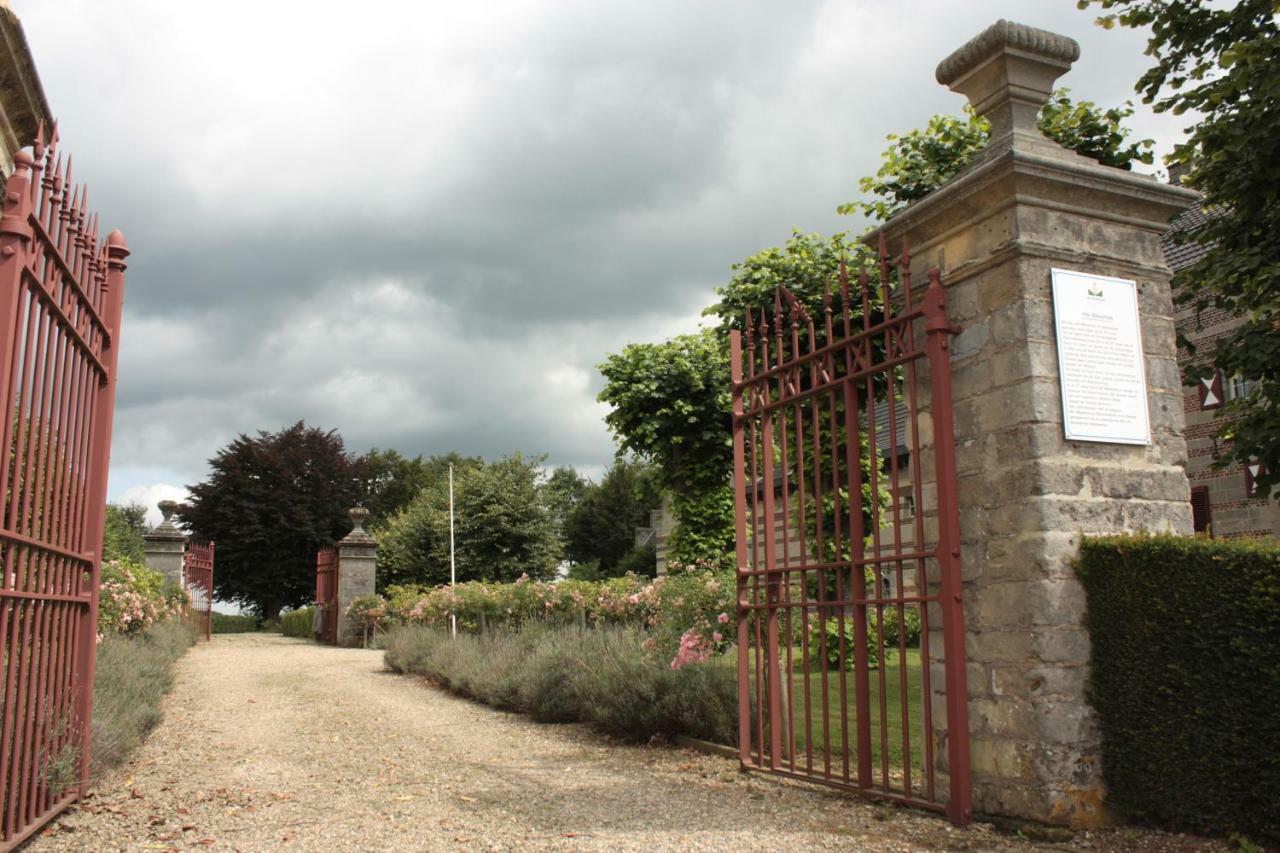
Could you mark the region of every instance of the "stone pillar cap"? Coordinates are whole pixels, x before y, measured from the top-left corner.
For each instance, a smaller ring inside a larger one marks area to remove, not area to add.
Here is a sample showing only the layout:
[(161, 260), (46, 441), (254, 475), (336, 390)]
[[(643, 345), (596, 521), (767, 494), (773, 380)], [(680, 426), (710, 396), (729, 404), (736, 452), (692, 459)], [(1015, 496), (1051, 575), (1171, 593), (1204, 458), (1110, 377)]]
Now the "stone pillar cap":
[(370, 515), (369, 509), (357, 505), (348, 511), (348, 515), (352, 522), (354, 529), (338, 544), (375, 544), (375, 540), (363, 528), (364, 523)]
[(935, 69), (938, 82), (967, 96), (975, 111), (992, 122), (992, 143), (1011, 132), (1039, 133), (1036, 123), (1037, 114), (1052, 93), (1055, 81), (1066, 72), (1080, 55), (1079, 43), (1067, 36), (1001, 19), (970, 40), (943, 60)]
[(186, 539), (186, 535), (179, 529), (173, 521), (173, 517), (179, 505), (175, 500), (163, 500), (156, 503), (163, 516), (161, 524), (145, 535), (143, 539)]

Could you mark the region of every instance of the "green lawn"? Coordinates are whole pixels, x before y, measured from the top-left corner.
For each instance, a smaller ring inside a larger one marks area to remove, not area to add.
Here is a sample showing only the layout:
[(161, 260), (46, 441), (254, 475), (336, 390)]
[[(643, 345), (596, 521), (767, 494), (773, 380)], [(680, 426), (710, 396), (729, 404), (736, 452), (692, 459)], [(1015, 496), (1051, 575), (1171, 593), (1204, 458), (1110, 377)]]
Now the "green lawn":
[[(798, 772), (808, 772), (808, 746), (813, 745), (813, 772), (822, 773), (824, 768), (823, 748), (830, 748), (830, 773), (839, 776), (843, 774), (844, 756), (848, 756), (850, 777), (856, 778), (857, 767), (856, 688), (854, 674), (846, 671), (844, 689), (845, 705), (842, 711), (840, 674), (837, 670), (827, 671), (825, 689), (821, 670), (814, 670), (809, 673), (807, 690), (804, 673), (797, 671), (792, 676), (792, 707), (795, 744), (795, 767)], [(870, 672), (869, 684), (873, 779), (879, 784), (885, 768), (881, 757), (887, 753), (889, 774), (896, 787), (900, 785), (904, 754), (901, 691), (902, 670), (897, 650), (891, 650), (882, 668)], [(906, 687), (912, 782), (914, 787), (920, 784), (924, 764), (921, 668), (918, 649), (908, 649), (906, 656)], [(884, 716), (887, 722), (884, 742), (881, 738), (881, 674), (884, 678)], [(827, 711), (826, 737), (822, 715), (824, 705)], [(845, 730), (849, 746), (845, 750)]]

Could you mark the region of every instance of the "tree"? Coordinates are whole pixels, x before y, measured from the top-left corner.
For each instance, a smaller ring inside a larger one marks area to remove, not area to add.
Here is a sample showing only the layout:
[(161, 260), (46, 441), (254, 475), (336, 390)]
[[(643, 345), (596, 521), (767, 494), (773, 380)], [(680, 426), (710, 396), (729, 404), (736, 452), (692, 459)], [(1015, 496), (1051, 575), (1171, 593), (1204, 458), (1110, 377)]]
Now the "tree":
[[(553, 578), (562, 551), (549, 494), (542, 482), (541, 457), (527, 458), (517, 454), (484, 465), (455, 468), (455, 525), (457, 580), (515, 581), (524, 573), (535, 579)], [(415, 583), (431, 585), (449, 582), (448, 493), (446, 480), (435, 479), (381, 530), (379, 538), (378, 580), (380, 585)]]
[(351, 530), (347, 512), (361, 493), (357, 460), (347, 453), (339, 433), (307, 426), (301, 421), (276, 433), (259, 432), (254, 438), (243, 433), (211, 459), (209, 479), (189, 487), (190, 499), (179, 508), (178, 518), (195, 537), (216, 541), (215, 595), (222, 600), (234, 601), (268, 620), (277, 617), (281, 608), (303, 605), (315, 596), (315, 551), (336, 541)]
[(436, 480), (446, 479), (449, 465), (454, 465), (455, 473), (466, 467), (479, 467), (484, 461), (478, 457), (466, 457), (453, 452), (424, 459), (421, 455), (409, 459), (393, 449), (383, 451), (375, 447), (358, 460), (363, 493), (363, 504), (370, 512), (369, 524), (372, 529), (380, 526), (407, 506), (420, 491)]
[(147, 530), (145, 518), (147, 508), (138, 504), (108, 504), (106, 509), (102, 555), (104, 560), (126, 559), (141, 564), (145, 558), (143, 537)]
[[(670, 492), (678, 523), (669, 546), (673, 561), (723, 560), (733, 547), (732, 421), (727, 330), (743, 326), (748, 308), (758, 317), (761, 310), (774, 311), (778, 285), (784, 285), (817, 316), (821, 316), (824, 294), (844, 259), (855, 267), (871, 256), (866, 248), (841, 234), (828, 237), (796, 231), (782, 247), (768, 248), (734, 265), (730, 282), (715, 291), (719, 299), (703, 313), (720, 319), (720, 327), (678, 337), (661, 344), (631, 344), (598, 366), (607, 381), (598, 398), (612, 407), (605, 420), (623, 450), (632, 452), (655, 465), (661, 485)], [(850, 314), (861, 324), (862, 306), (856, 299)], [(873, 318), (878, 315), (878, 296), (871, 296)]]
[(670, 544), (673, 559), (690, 562), (700, 558), (719, 560), (731, 549), (733, 539), (732, 450), (728, 352), (722, 332), (707, 329), (658, 344), (630, 344), (598, 366), (607, 381), (598, 398), (612, 407), (604, 419), (622, 448), (656, 465), (662, 486), (670, 491), (678, 522)]
[(1264, 469), (1254, 482), (1263, 494), (1272, 494), (1280, 483), (1280, 190), (1280, 27), (1275, 0), (1246, 0), (1220, 5), (1179, 0), (1081, 0), (1082, 10), (1096, 3), (1109, 12), (1097, 20), (1105, 27), (1151, 28), (1146, 52), (1156, 63), (1139, 78), (1135, 88), (1156, 112), (1200, 114), (1167, 161), (1189, 166), (1182, 183), (1203, 193), (1202, 206), (1211, 213), (1203, 224), (1181, 231), (1176, 239), (1210, 247), (1201, 259), (1178, 273), (1174, 286), (1180, 302), (1199, 311), (1217, 307), (1243, 319), (1242, 324), (1193, 356), (1192, 371), (1203, 378), (1217, 369), (1250, 382), (1251, 392), (1222, 408), (1220, 435), (1230, 446), (1220, 463), (1260, 461)]
[[(565, 525), (565, 550), (567, 558), (574, 563), (595, 563), (600, 575), (606, 577), (625, 573), (618, 568), (635, 548), (635, 531), (637, 527), (647, 527), (651, 510), (657, 508), (661, 500), (661, 491), (656, 472), (648, 465), (620, 457), (607, 472), (600, 483), (587, 485), (582, 498), (568, 515)], [(653, 574), (657, 564), (648, 565), (647, 574)]]
[(591, 484), (571, 466), (560, 466), (553, 470), (545, 484), (547, 499), (558, 529), (563, 530), (567, 519), (589, 490)]
[[(858, 185), (862, 192), (871, 194), (871, 200), (848, 203), (837, 208), (840, 213), (860, 212), (874, 220), (885, 221), (912, 202), (925, 197), (957, 174), (977, 156), (991, 135), (989, 122), (966, 105), (964, 118), (948, 115), (936, 115), (930, 118), (924, 129), (915, 129), (903, 135), (890, 134), (887, 138), (892, 144), (882, 155), (882, 164), (876, 175), (862, 178)], [(1130, 131), (1121, 123), (1134, 112), (1129, 103), (1105, 111), (1088, 101), (1072, 102), (1067, 89), (1058, 89), (1037, 117), (1040, 130), (1063, 146), (1110, 166), (1129, 170), (1134, 162), (1152, 163), (1151, 140), (1129, 141)]]

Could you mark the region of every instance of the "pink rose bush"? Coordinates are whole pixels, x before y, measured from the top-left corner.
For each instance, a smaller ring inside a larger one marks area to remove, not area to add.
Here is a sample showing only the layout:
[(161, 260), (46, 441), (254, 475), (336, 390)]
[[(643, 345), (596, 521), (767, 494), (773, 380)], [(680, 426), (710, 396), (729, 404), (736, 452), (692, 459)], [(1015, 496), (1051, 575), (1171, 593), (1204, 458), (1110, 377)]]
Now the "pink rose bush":
[(164, 576), (129, 559), (105, 561), (102, 566), (102, 582), (99, 596), (98, 635), (118, 634), (133, 636), (143, 634), (158, 622), (181, 616), (184, 600), (183, 593), (175, 588), (166, 589)]
[(534, 581), (524, 577), (511, 584), (473, 581), (450, 587), (391, 586), (385, 590), (388, 620), (400, 623), (446, 626), (451, 615), (456, 615), (460, 629), (469, 631), (492, 630), (504, 625), (517, 626), (533, 622), (566, 624), (638, 626), (648, 633), (644, 649), (671, 661), (674, 668), (727, 651), (729, 644), (721, 630), (735, 610), (736, 583), (733, 574), (709, 563), (692, 565), (670, 564), (666, 575), (651, 580), (631, 574), (602, 581), (559, 580), (554, 582)]

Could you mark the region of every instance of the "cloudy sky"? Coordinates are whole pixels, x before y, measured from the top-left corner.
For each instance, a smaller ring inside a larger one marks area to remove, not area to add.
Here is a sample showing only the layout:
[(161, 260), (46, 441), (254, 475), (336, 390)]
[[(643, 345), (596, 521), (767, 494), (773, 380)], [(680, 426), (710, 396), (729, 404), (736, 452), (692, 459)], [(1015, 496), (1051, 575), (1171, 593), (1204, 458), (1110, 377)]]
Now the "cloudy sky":
[[(390, 2), (174, 2), (167, 0), (15, 0), (63, 139), (108, 226), (122, 228), (134, 252), (128, 278), (110, 497), (151, 503), (205, 477), (207, 459), (239, 433), (277, 429), (298, 420), (339, 430), (352, 450), (391, 446), (409, 454), (455, 451), (492, 457), (518, 450), (599, 475), (614, 447), (602, 421), (597, 363), (626, 344), (691, 330), (733, 261), (785, 239), (791, 229), (861, 231), (865, 222), (835, 214), (836, 205), (857, 197), (857, 178), (876, 169), (885, 134), (921, 125), (933, 113), (959, 110), (964, 100), (933, 81), (936, 62), (998, 17), (1006, 17), (1068, 34), (1081, 42), (1083, 59), (1063, 81), (1078, 96), (1109, 105), (1128, 99), (1145, 62), (1140, 34), (1101, 30), (1070, 0), (845, 0), (841, 2)], [(1142, 112), (1131, 123), (1167, 152), (1184, 121)]]

